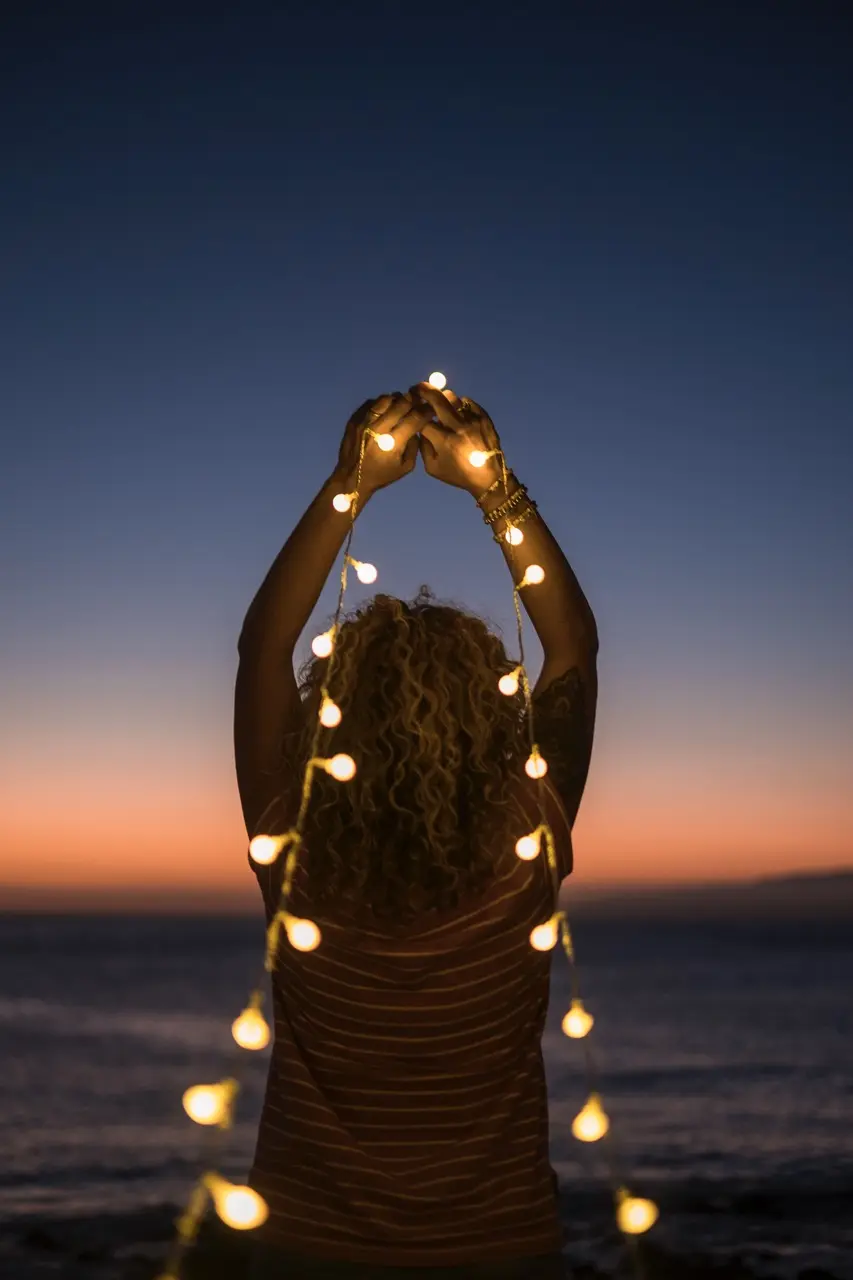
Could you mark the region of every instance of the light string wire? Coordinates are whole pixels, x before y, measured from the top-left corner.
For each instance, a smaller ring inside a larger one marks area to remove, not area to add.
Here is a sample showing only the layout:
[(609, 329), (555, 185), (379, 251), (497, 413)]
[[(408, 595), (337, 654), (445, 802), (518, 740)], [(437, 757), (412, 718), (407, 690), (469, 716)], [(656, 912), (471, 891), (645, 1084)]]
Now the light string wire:
[[(245, 1058), (241, 1053), (230, 1076), (213, 1086), (197, 1086), (184, 1094), (184, 1105), (191, 1117), (201, 1123), (214, 1123), (216, 1127), (206, 1149), (205, 1170), (193, 1187), (184, 1213), (175, 1222), (177, 1232), (159, 1280), (180, 1280), (181, 1263), (196, 1239), (211, 1197), (220, 1216), (231, 1227), (246, 1229), (259, 1225), (268, 1217), (267, 1207), (255, 1191), (226, 1182), (215, 1170), (222, 1150), (222, 1135), (231, 1128)], [(318, 714), (303, 780), (299, 812), (294, 826), (283, 836), (271, 838), (278, 849), (273, 857), (265, 857), (262, 864), (275, 861), (283, 849), (289, 845), (279, 904), (267, 931), (267, 942), (262, 974), (250, 995), (247, 1007), (233, 1025), (234, 1038), (240, 1048), (263, 1049), (270, 1040), (270, 1031), (262, 1015), (265, 976), (275, 970), (282, 925), (291, 922), (286, 909), (302, 843), (302, 828), (309, 805), (321, 733), (325, 725)], [(351, 547), (359, 505), (364, 454), (372, 433), (366, 426), (361, 437), (354, 492), (350, 496), (350, 525), (344, 546), (339, 589), (333, 624), (326, 636), (332, 640), (320, 693), (320, 710), (327, 704), (335, 661), (335, 645), (346, 589)], [(305, 927), (296, 940), (319, 943), (319, 932), (314, 925), (316, 941)], [(238, 1039), (237, 1027), (243, 1019), (255, 1034)], [(201, 1099), (201, 1112), (192, 1103)], [(314, 922), (298, 921), (303, 927)]]
[[(320, 691), (320, 707), (303, 778), (299, 810), (294, 826), (280, 836), (256, 835), (250, 842), (250, 854), (259, 865), (271, 865), (288, 849), (278, 906), (268, 927), (264, 973), (251, 993), (246, 1007), (231, 1027), (238, 1048), (258, 1051), (268, 1045), (272, 1032), (262, 1014), (265, 977), (275, 969), (282, 931), (296, 950), (315, 950), (322, 938), (314, 921), (295, 919), (286, 911), (303, 841), (302, 830), (310, 802), (316, 768), (322, 768), (343, 783), (355, 775), (356, 763), (344, 753), (325, 760), (317, 755), (323, 728), (333, 728), (341, 721), (340, 709), (328, 698), (335, 666), (336, 643), (350, 565), (365, 582), (375, 581), (375, 569), (352, 559), (350, 552), (358, 513), (365, 450), (372, 437), (385, 452), (394, 447), (393, 436), (380, 436), (365, 422), (362, 430), (354, 491), (336, 496), (333, 504), (338, 511), (350, 511), (350, 525), (344, 545), (338, 599), (331, 628), (311, 644), (316, 656), (329, 659)], [(539, 829), (518, 839), (515, 853), (526, 861), (539, 855), (543, 839), (553, 893), (552, 913), (548, 922), (533, 929), (529, 940), (536, 950), (553, 950), (559, 935), (570, 965), (572, 1004), (561, 1025), (570, 1038), (586, 1038), (594, 1020), (582, 1007), (574, 947), (565, 912), (559, 910), (559, 875), (553, 833), (547, 819), (544, 778), (548, 768), (536, 743), (533, 701), (526, 666), (519, 590), (540, 583), (545, 577), (540, 566), (530, 566), (518, 581), (514, 547), (524, 539), (510, 512), (505, 517), (520, 660), (506, 689), (501, 679), (500, 690), (514, 695), (522, 684), (531, 751), (524, 771), (538, 782)], [(197, 1085), (184, 1092), (184, 1109), (197, 1123), (216, 1126), (207, 1154), (206, 1168), (193, 1187), (185, 1212), (176, 1220), (177, 1233), (160, 1280), (179, 1280), (181, 1263), (196, 1237), (211, 1198), (221, 1220), (235, 1229), (249, 1229), (263, 1224), (270, 1210), (261, 1196), (249, 1187), (230, 1183), (215, 1169), (224, 1133), (231, 1128), (244, 1058), (241, 1054), (232, 1074), (214, 1085)], [(587, 1042), (584, 1047), (589, 1100), (572, 1124), (573, 1135), (589, 1142), (610, 1134), (605, 1150), (613, 1153), (609, 1163), (619, 1229), (634, 1247), (633, 1259), (642, 1279), (635, 1236), (647, 1230), (659, 1216), (654, 1203), (631, 1196), (618, 1172), (619, 1157), (607, 1117), (601, 1112), (595, 1058)], [(509, 475), (501, 448), (485, 453), (475, 450), (470, 459), (481, 466), (489, 456), (497, 456), (506, 498)], [(429, 379), (440, 391), (447, 383), (441, 374)]]
[[(600, 1106), (600, 1072), (588, 1035), (592, 1020), (583, 1007), (580, 991), (580, 981), (573, 940), (566, 913), (559, 908), (560, 882), (553, 832), (547, 820), (545, 797), (547, 767), (535, 772), (541, 832), (544, 837), (547, 861), (553, 892), (553, 908), (549, 922), (532, 933), (556, 926), (568, 961), (571, 981), (571, 1010), (564, 1020), (564, 1028), (573, 1011), (581, 1019), (580, 1028), (588, 1020), (586, 1029), (571, 1037), (583, 1039), (584, 1061), (588, 1095), (587, 1107), (592, 1106), (596, 1114)], [(519, 574), (515, 548), (524, 540), (511, 512), (504, 517), (505, 525), (504, 533), (513, 584), (513, 600), (516, 623), (519, 663), (516, 669), (523, 692), (530, 747), (529, 763), (541, 760), (537, 741), (533, 699), (526, 666), (523, 618), (521, 609), (520, 588), (527, 574)], [(637, 1216), (638, 1223), (644, 1207), (646, 1216), (655, 1215), (644, 1229), (648, 1229), (657, 1217), (657, 1208), (649, 1201), (640, 1201), (630, 1195), (622, 1171), (624, 1164), (619, 1145), (607, 1119), (607, 1127), (603, 1134), (605, 1155), (618, 1222), (624, 1204), (634, 1201), (640, 1210)], [(622, 1236), (630, 1251), (636, 1275), (643, 1280), (645, 1274), (638, 1248), (637, 1231), (622, 1230)], [(501, 483), (505, 499), (509, 490), (509, 474), (503, 451), (498, 448), (495, 452), (501, 471)], [(550, 941), (550, 935), (545, 935), (544, 941)]]

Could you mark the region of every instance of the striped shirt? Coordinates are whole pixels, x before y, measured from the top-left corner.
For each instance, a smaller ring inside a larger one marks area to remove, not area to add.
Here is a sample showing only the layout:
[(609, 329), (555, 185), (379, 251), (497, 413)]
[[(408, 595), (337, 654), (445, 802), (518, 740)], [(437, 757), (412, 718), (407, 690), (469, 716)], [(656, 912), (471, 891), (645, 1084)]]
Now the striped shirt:
[[(317, 1258), (399, 1266), (458, 1265), (558, 1252), (562, 1244), (556, 1177), (549, 1160), (548, 1107), (541, 1041), (548, 1005), (551, 953), (535, 951), (528, 937), (553, 911), (553, 886), (543, 850), (532, 862), (516, 859), (477, 897), (414, 926), (357, 927), (313, 911), (295, 880), (289, 910), (316, 919), (323, 935), (319, 949), (305, 953), (281, 944), (272, 983), (275, 1037), (250, 1184), (266, 1199), (271, 1215), (255, 1236), (273, 1245)], [(537, 701), (537, 736), (550, 770), (544, 788), (561, 881), (572, 869), (571, 827), (583, 792), (591, 747), (583, 722), (582, 684), (575, 668)], [(512, 797), (519, 835), (539, 825), (538, 785), (524, 777)], [(262, 888), (268, 921), (279, 904), (275, 870), (252, 864)]]

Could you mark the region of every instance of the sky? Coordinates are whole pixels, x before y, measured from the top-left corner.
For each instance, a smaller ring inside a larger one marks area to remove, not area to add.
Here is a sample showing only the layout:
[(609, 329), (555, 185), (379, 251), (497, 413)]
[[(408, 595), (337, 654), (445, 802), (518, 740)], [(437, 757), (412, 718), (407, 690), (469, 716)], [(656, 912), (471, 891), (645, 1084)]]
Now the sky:
[[(313, 4), (301, 18), (284, 6), (121, 6), (30, 7), (7, 32), (0, 57), (3, 194), (0, 203), (0, 619), (0, 904), (240, 908), (257, 905), (233, 768), (232, 701), (241, 620), (274, 555), (332, 469), (347, 416), (367, 397), (406, 387), (437, 369), (492, 413), (508, 457), (565, 550), (597, 617), (600, 640), (597, 732), (587, 789), (575, 827), (576, 882), (581, 887), (742, 879), (853, 864), (853, 299), (852, 20), (845, 4), (527, 6), (510, 19), (464, 0), (452, 5)], [(406, 598), (421, 584), (488, 617), (515, 644), (511, 591), (505, 565), (468, 497), (417, 472), (373, 501), (359, 521), (353, 553), (379, 566), (379, 588)], [(330, 583), (298, 651), (301, 658), (334, 607)], [(531, 668), (541, 656), (528, 627)], [(353, 581), (349, 604), (370, 592)]]

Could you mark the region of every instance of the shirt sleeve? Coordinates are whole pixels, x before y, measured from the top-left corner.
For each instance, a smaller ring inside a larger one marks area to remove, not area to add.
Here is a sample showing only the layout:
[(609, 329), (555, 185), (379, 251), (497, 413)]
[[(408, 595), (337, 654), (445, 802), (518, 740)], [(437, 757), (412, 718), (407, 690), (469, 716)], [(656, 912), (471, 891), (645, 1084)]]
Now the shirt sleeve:
[(592, 716), (587, 705), (586, 687), (580, 667), (574, 666), (553, 681), (533, 698), (534, 733), (541, 753), (548, 766), (547, 780), (563, 806), (570, 828), (574, 823), (585, 787), (590, 764), (593, 738)]

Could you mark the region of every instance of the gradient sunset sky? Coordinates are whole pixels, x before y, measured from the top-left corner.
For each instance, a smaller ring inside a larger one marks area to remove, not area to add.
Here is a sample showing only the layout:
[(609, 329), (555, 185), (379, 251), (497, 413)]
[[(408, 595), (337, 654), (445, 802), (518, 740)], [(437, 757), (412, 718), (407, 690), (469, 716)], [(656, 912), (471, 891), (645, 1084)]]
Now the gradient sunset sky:
[[(535, 5), (511, 21), (464, 1), (450, 6), (312, 4), (310, 21), (250, 3), (227, 18), (138, 6), (139, 18), (96, 17), (99, 7), (69, 5), (67, 17), (21, 19), (0, 54), (2, 316), (0, 904), (257, 905), (233, 769), (231, 722), (237, 639), (245, 610), (280, 545), (333, 466), (346, 417), (368, 396), (404, 387), (438, 369), (492, 412), (512, 464), (562, 543), (598, 618), (600, 699), (592, 769), (574, 835), (578, 884), (744, 879), (798, 869), (853, 866), (853, 104), (848, 72), (852, 23), (844, 5)], [(353, 553), (378, 564), (381, 589), (408, 597), (421, 583), (492, 618), (514, 643), (509, 576), (470, 499), (417, 473), (374, 501), (359, 524)], [(303, 641), (302, 657), (334, 605), (331, 584)]]

